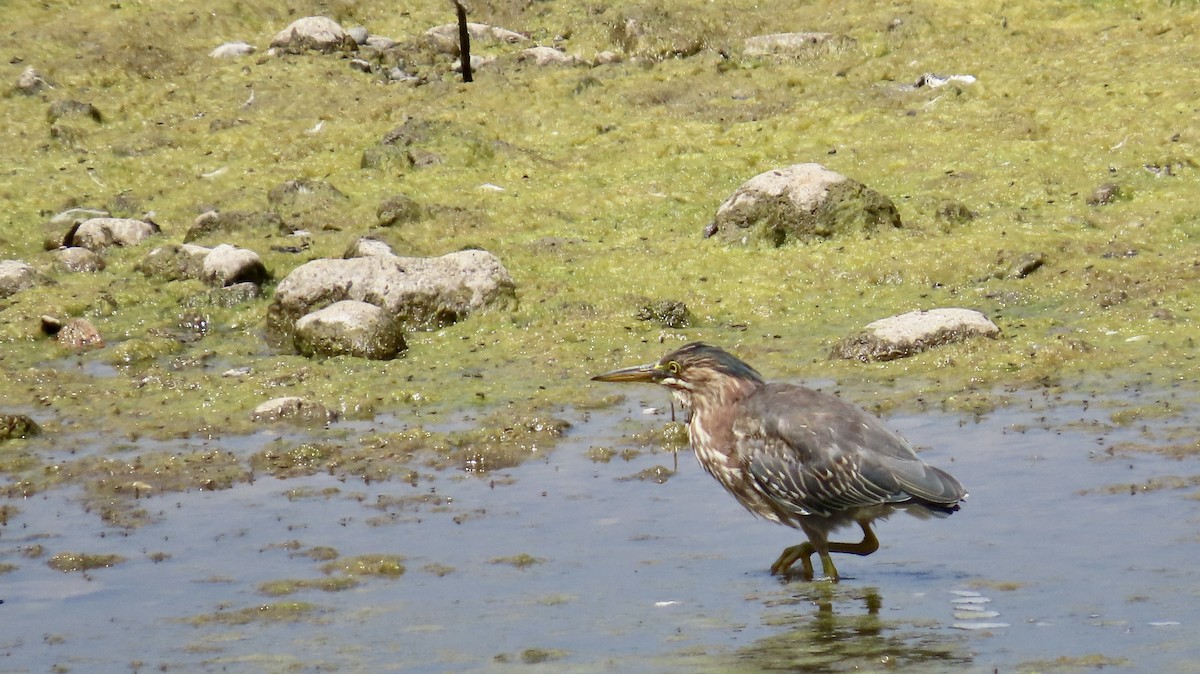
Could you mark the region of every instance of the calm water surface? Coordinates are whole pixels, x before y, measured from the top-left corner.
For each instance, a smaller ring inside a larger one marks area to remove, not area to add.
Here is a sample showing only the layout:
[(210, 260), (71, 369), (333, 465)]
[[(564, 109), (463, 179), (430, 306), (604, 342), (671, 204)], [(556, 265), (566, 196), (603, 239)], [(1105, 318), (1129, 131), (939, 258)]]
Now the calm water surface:
[[(766, 571), (782, 547), (801, 541), (799, 533), (751, 517), (698, 467), (690, 453), (680, 453), (677, 473), (664, 483), (628, 478), (648, 468), (676, 465), (668, 452), (597, 464), (586, 457), (591, 446), (626, 448), (628, 434), (667, 422), (632, 401), (628, 409), (578, 416), (568, 438), (543, 458), (485, 477), (450, 473), (420, 484), (344, 482), (325, 475), (285, 481), (267, 478), (226, 491), (160, 495), (144, 502), (161, 520), (132, 532), (107, 527), (64, 489), (18, 503), (22, 512), (0, 528), (0, 560), (20, 567), (0, 578), (0, 672), (325, 672), (750, 672), (783, 671), (994, 672), (1039, 671), (1200, 672), (1200, 502), (1194, 489), (1128, 490), (1154, 477), (1200, 475), (1200, 462), (1173, 460), (1150, 454), (1111, 458), (1103, 449), (1136, 431), (1090, 430), (1085, 411), (1061, 411), (1050, 426), (1082, 420), (1073, 431), (1015, 429), (1041, 425), (1033, 414), (1009, 409), (972, 422), (939, 414), (890, 418), (887, 422), (923, 448), (924, 458), (953, 472), (972, 492), (965, 508), (948, 519), (923, 521), (899, 514), (878, 527), (883, 548), (870, 558), (838, 556), (841, 585), (781, 582)], [(322, 545), (342, 555), (403, 555), (407, 572), (399, 578), (366, 578), (354, 588), (333, 593), (310, 588), (281, 598), (259, 590), (264, 581), (323, 578), (322, 563), (306, 553)], [(299, 620), (193, 624), (188, 619), (295, 601), (310, 603), (314, 609)], [(44, 561), (60, 551), (122, 554), (128, 562), (84, 574), (53, 571)], [(268, 434), (207, 443), (242, 454), (256, 451), (275, 436)], [(378, 500), (421, 494), (451, 499), (380, 509)], [(372, 427), (398, 431), (403, 422), (380, 419)], [(31, 559), (21, 551), (39, 543), (46, 553)], [(494, 561), (523, 555), (533, 558), (525, 565)]]

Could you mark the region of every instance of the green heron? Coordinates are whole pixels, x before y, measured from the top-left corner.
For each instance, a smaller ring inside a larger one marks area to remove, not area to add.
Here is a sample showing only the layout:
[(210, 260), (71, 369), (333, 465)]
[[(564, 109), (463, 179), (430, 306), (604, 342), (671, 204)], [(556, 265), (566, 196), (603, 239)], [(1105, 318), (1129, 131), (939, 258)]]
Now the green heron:
[[(812, 553), (818, 553), (826, 578), (839, 580), (830, 552), (870, 555), (880, 547), (870, 524), (900, 508), (918, 516), (946, 515), (957, 510), (968, 493), (953, 476), (920, 460), (910, 443), (886, 427), (874, 416), (829, 394), (786, 383), (769, 383), (751, 366), (718, 347), (692, 342), (668, 354), (656, 363), (625, 368), (592, 377), (604, 382), (647, 382), (665, 385), (688, 412), (688, 437), (701, 466), (753, 514), (804, 531), (809, 541), (785, 549), (771, 567), (771, 574), (786, 575), (799, 560), (804, 580), (813, 580)], [(829, 542), (829, 533), (854, 523), (862, 528), (863, 540), (857, 543)]]

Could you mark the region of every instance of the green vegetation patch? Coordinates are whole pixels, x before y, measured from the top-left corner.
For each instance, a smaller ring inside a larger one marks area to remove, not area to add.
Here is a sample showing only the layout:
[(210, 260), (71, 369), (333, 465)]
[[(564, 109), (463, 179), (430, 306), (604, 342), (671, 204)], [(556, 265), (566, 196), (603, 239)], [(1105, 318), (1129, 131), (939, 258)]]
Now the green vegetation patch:
[(199, 627), (214, 625), (239, 626), (237, 625), (288, 623), (316, 619), (324, 610), (319, 606), (305, 602), (281, 602), (254, 606), (232, 611), (218, 611), (213, 613), (191, 617), (183, 620), (183, 622)]
[(1018, 665), (1017, 671), (1024, 672), (1080, 672), (1100, 670), (1113, 667), (1130, 667), (1134, 664), (1128, 658), (1107, 656), (1099, 653), (1076, 656), (1060, 656), (1051, 660), (1031, 661)]
[(304, 590), (314, 589), (326, 592), (335, 592), (350, 589), (357, 586), (360, 582), (356, 577), (344, 575), (313, 579), (296, 579), (269, 581), (259, 584), (259, 593), (270, 596), (285, 596)]
[(532, 556), (526, 553), (519, 553), (521, 554), (511, 556), (492, 558), (488, 563), (502, 565), (509, 565), (522, 570), (526, 569), (539, 564), (546, 563), (545, 559)]
[(115, 554), (97, 554), (65, 552), (53, 555), (46, 563), (51, 568), (61, 572), (84, 572), (100, 568), (107, 568), (126, 561), (125, 557)]
[(344, 558), (329, 562), (322, 566), (322, 570), (327, 574), (341, 574), (353, 578), (364, 576), (369, 576), (395, 578), (405, 574), (406, 568), (403, 563), (404, 558), (398, 555), (382, 554), (369, 554), (352, 557)]

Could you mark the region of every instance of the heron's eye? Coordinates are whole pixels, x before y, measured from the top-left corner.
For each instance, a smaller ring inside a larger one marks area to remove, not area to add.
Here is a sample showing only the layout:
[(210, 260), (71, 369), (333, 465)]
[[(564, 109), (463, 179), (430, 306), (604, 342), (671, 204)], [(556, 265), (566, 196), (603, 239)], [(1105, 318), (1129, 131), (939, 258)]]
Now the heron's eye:
[(671, 376), (678, 376), (681, 371), (681, 367), (678, 362), (674, 361), (670, 361), (667, 365), (667, 370)]

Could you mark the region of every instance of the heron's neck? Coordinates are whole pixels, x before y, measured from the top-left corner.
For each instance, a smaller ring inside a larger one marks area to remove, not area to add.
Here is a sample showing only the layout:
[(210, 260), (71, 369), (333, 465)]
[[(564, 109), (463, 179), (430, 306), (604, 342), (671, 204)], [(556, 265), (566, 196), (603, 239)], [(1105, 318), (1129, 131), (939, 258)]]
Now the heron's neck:
[[(738, 380), (723, 386), (713, 387), (701, 395), (694, 392), (683, 401), (689, 409), (688, 433), (691, 446), (701, 466), (737, 496), (736, 485), (741, 475), (739, 467), (740, 459), (732, 426), (740, 409), (739, 403), (763, 385), (757, 382)], [(682, 392), (679, 397), (684, 399)]]
[(736, 379), (732, 379), (719, 385), (688, 392), (679, 392), (679, 397), (683, 405), (690, 409), (690, 426), (702, 426), (709, 435), (722, 435), (730, 430), (737, 405), (761, 386), (760, 382)]

